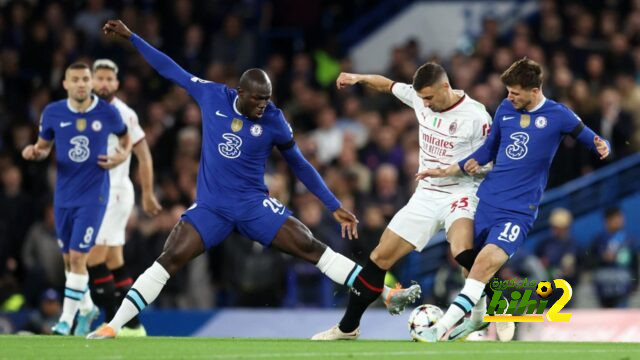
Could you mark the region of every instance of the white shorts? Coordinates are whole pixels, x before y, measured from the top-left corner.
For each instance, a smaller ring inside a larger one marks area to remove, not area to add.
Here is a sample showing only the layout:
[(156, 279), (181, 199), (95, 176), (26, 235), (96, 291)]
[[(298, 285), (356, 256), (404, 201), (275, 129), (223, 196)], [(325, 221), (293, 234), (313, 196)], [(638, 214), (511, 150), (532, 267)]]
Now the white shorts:
[(112, 189), (110, 191), (109, 199), (102, 223), (96, 239), (96, 245), (111, 246), (121, 246), (125, 244), (125, 229), (135, 202), (133, 191), (128, 189)]
[(446, 232), (456, 219), (467, 218), (473, 220), (478, 203), (478, 198), (472, 193), (437, 194), (432, 191), (418, 188), (407, 204), (397, 212), (388, 225), (388, 228), (416, 247), (416, 251), (421, 251), (429, 242), (431, 238), (444, 228)]

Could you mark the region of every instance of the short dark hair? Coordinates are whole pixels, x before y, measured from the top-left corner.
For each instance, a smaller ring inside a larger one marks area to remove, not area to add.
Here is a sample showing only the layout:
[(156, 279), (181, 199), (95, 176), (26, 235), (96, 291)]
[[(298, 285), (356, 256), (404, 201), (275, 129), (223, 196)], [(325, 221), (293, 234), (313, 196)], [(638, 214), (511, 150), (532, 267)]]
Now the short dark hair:
[(441, 80), (446, 73), (443, 67), (436, 63), (432, 62), (428, 62), (419, 67), (415, 73), (413, 79), (413, 88), (415, 91), (419, 91), (424, 88), (432, 85)]
[(84, 69), (90, 70), (90, 66), (87, 64), (81, 61), (78, 61), (73, 63), (67, 67), (67, 70), (71, 70)]
[(618, 206), (614, 205), (613, 205), (608, 207), (607, 207), (604, 212), (604, 215), (605, 219), (609, 219), (623, 212), (621, 210)]
[(502, 73), (501, 78), (502, 81), (505, 86), (520, 86), (524, 89), (541, 88), (542, 84), (542, 69), (540, 65), (534, 61), (525, 57), (515, 62), (506, 70)]

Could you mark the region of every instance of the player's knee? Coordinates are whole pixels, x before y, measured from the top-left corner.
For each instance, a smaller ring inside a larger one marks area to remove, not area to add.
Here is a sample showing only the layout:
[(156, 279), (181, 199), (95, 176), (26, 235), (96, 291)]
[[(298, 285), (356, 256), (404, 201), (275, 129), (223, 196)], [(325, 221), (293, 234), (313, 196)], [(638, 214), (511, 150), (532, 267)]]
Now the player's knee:
[(450, 248), (452, 256), (455, 258), (460, 254), (467, 250), (468, 250), (472, 249), (468, 245), (461, 242), (455, 241), (451, 241), (450, 244)]
[(124, 264), (124, 260), (121, 258), (109, 258), (106, 260), (106, 264), (109, 269), (116, 269), (122, 267)]
[(393, 266), (393, 259), (392, 259), (386, 254), (382, 252), (377, 248), (375, 249), (374, 249), (370, 255), (370, 258), (379, 268), (387, 270)]
[(161, 254), (156, 261), (163, 266), (166, 271), (171, 275), (173, 275), (185, 265), (188, 260), (184, 255), (177, 253), (170, 248)]
[(475, 261), (473, 265), (472, 269), (470, 273), (470, 277), (484, 281), (489, 281), (500, 268), (504, 263), (504, 261), (502, 261), (498, 258), (493, 256), (478, 256)]
[(78, 273), (83, 273), (86, 271), (87, 265), (87, 256), (84, 254), (71, 254), (69, 257), (69, 269), (71, 272)]

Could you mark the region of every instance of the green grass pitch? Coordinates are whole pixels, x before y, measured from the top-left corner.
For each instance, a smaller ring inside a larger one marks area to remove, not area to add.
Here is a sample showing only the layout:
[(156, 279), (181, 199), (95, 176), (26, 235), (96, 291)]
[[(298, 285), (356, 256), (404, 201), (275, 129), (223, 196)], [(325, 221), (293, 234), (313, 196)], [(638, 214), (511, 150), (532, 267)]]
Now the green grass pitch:
[(564, 360), (611, 359), (625, 360), (640, 359), (640, 344), (632, 343), (573, 343), (551, 342), (464, 342), (428, 344), (405, 341), (376, 341), (368, 340), (329, 342), (313, 342), (308, 340), (268, 339), (193, 338), (157, 337), (95, 341), (91, 341), (76, 337), (30, 336), (7, 336), (0, 336), (0, 359), (80, 359), (84, 360), (103, 359), (150, 359), (154, 360), (169, 359), (350, 359), (462, 359), (466, 360), (501, 359), (560, 359)]

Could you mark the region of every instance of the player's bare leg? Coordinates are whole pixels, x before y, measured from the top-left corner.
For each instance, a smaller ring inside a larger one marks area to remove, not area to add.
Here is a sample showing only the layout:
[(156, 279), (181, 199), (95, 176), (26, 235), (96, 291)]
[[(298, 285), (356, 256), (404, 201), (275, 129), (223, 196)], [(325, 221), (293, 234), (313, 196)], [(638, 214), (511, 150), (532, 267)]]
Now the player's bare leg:
[(504, 264), (509, 258), (503, 249), (493, 244), (487, 244), (479, 253), (472, 267), (464, 287), (440, 321), (427, 331), (422, 333), (419, 340), (427, 342), (433, 342), (437, 341), (473, 307), (481, 297), (486, 284)]
[(162, 253), (153, 265), (149, 268), (138, 278), (129, 291), (113, 319), (106, 325), (86, 337), (90, 339), (99, 339), (114, 338), (120, 329), (150, 303), (156, 299), (168, 279), (194, 258), (204, 252), (205, 248), (200, 236), (193, 226), (187, 222), (181, 220), (173, 229), (166, 242)]

